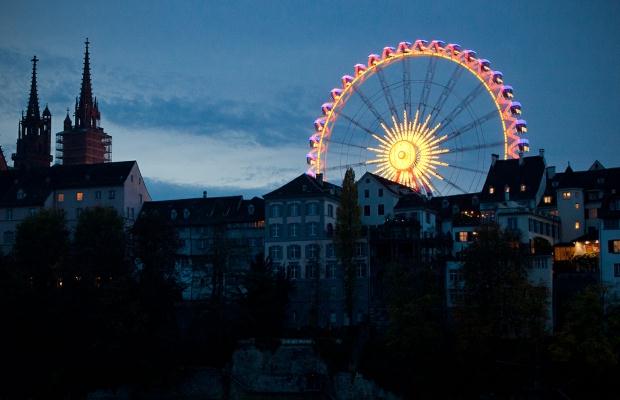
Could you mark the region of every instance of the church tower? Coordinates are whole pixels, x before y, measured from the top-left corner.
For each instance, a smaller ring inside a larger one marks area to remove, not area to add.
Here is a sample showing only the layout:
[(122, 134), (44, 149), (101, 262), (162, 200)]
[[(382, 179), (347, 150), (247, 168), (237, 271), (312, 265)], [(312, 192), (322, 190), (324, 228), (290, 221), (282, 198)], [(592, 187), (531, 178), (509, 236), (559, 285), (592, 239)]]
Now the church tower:
[(89, 42), (86, 38), (82, 80), (79, 98), (76, 98), (74, 114), (75, 124), (71, 119), (68, 112), (63, 125), (63, 131), (56, 134), (57, 159), (64, 165), (105, 163), (111, 161), (111, 151), (112, 137), (106, 133), (99, 124), (101, 118), (96, 97), (93, 97), (90, 69)]
[(37, 87), (37, 76), (36, 67), (38, 60), (35, 55), (32, 60), (33, 65), (29, 100), (26, 115), (22, 112), (22, 117), (19, 123), (16, 151), (12, 156), (15, 168), (24, 169), (42, 167), (49, 167), (52, 160), (51, 151), (51, 113), (46, 105), (42, 115), (40, 114)]

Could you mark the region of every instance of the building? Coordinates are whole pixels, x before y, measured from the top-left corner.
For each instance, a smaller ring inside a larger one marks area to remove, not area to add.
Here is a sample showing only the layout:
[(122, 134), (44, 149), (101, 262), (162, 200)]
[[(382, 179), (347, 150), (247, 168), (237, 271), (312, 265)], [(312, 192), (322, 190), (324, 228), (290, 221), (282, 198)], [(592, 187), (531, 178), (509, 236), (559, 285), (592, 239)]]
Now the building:
[(369, 267), (367, 261), (367, 244), (361, 239), (355, 250), (356, 280), (354, 285), (353, 314), (354, 321), (350, 321), (345, 309), (344, 275), (336, 255), (333, 239), (341, 191), (340, 187), (324, 181), (320, 173), (316, 178), (303, 174), (264, 196), (266, 214), (265, 251), (276, 269), (294, 283), (294, 290), (290, 297), (287, 323), (290, 328), (301, 328), (309, 326), (332, 327), (354, 324), (365, 320), (368, 314), (369, 298)]
[(389, 180), (373, 173), (367, 172), (356, 183), (358, 190), (358, 202), (361, 208), (362, 224), (366, 226), (375, 226), (383, 224), (386, 219), (394, 216), (394, 209), (400, 199), (403, 195), (415, 193), (411, 188)]
[(51, 140), (52, 118), (51, 113), (46, 105), (42, 115), (40, 113), (37, 86), (37, 72), (36, 68), (38, 60), (35, 55), (32, 60), (33, 66), (29, 99), (26, 114), (22, 112), (22, 116), (18, 128), (18, 136), (16, 148), (16, 152), (11, 156), (14, 163), (14, 167), (19, 169), (40, 168), (49, 167), (52, 160), (51, 151)]
[(81, 213), (88, 208), (97, 207), (112, 207), (124, 218), (127, 225), (132, 225), (139, 213), (143, 204), (151, 199), (136, 161), (127, 161), (114, 163), (83, 165), (57, 165), (47, 168), (23, 169), (11, 169), (0, 172), (0, 217), (1, 249), (4, 254), (10, 252), (13, 246), (17, 226), (22, 220), (44, 208), (64, 211), (68, 227), (73, 230)]
[(215, 295), (226, 297), (238, 295), (242, 290), (239, 278), (241, 274), (249, 269), (250, 265), (258, 256), (262, 257), (263, 249), (265, 212), (264, 201), (256, 197), (246, 201), (240, 196), (218, 197), (207, 197), (205, 192), (203, 198), (196, 198), (147, 202), (143, 209), (142, 213), (155, 213), (166, 218), (176, 231), (180, 242), (176, 255), (176, 264), (179, 275), (179, 281), (183, 287), (183, 300), (202, 300)]
[(85, 51), (82, 80), (79, 101), (76, 97), (74, 116), (76, 123), (72, 122), (68, 112), (64, 121), (63, 131), (56, 134), (56, 157), (58, 162), (64, 165), (89, 164), (111, 162), (112, 137), (106, 133), (100, 125), (101, 117), (97, 100), (93, 95), (90, 70), (89, 43), (88, 38), (85, 43)]

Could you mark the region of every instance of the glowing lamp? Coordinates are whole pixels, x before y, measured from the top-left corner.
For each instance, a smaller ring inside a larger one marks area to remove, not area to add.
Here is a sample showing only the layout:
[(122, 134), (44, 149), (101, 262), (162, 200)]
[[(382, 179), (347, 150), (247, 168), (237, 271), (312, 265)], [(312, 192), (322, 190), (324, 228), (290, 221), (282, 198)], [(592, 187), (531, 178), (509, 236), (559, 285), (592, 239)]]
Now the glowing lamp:
[(512, 99), (514, 95), (513, 94), (513, 90), (512, 86), (507, 85), (502, 88), (502, 94), (504, 98), (508, 99)]
[(514, 101), (512, 101), (510, 106), (510, 110), (513, 115), (521, 115), (522, 111), (522, 107), (520, 102)]
[(527, 124), (525, 120), (524, 120), (521, 119), (516, 121), (516, 128), (517, 132), (522, 133), (528, 132), (527, 131)]

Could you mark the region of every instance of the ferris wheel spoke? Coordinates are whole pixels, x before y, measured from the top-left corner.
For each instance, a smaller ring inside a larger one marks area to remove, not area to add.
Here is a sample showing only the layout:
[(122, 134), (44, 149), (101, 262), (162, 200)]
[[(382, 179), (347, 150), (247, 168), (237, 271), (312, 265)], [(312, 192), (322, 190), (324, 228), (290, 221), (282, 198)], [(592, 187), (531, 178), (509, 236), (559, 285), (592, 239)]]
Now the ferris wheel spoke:
[(382, 89), (392, 116), (398, 121), (400, 120), (394, 101), (392, 97), (391, 92), (384, 75), (382, 67), (377, 67), (377, 75), (380, 81)]
[(411, 115), (411, 91), (410, 68), (410, 61), (407, 57), (402, 63), (403, 69), (403, 107), (407, 114), (407, 115)]
[(473, 129), (478, 126), (479, 126), (495, 117), (497, 114), (497, 110), (491, 110), (490, 112), (467, 124), (460, 127), (448, 134), (447, 142)]
[(455, 86), (462, 74), (464, 70), (460, 65), (456, 65), (454, 70), (436, 103), (433, 107), (431, 111), (431, 118), (430, 125), (433, 126), (440, 110), (443, 109), (444, 105)]
[(446, 182), (447, 184), (456, 189), (462, 192), (463, 193), (469, 193), (464, 189), (462, 188), (458, 185), (450, 180), (446, 178), (445, 177), (442, 181)]
[(369, 149), (365, 146), (349, 143), (344, 142), (335, 140), (332, 140), (331, 137), (328, 141), (328, 143), (339, 144), (344, 146), (357, 148), (366, 150)]
[(379, 112), (376, 109), (373, 104), (368, 98), (361, 90), (358, 85), (353, 85), (353, 89), (360, 97), (364, 103), (367, 107), (372, 113), (379, 122), (383, 124), (387, 124), (383, 118)]
[(356, 126), (372, 136), (372, 135), (376, 135), (376, 132), (375, 132), (359, 123), (358, 121), (354, 119), (343, 113), (341, 113), (338, 115), (342, 118), (343, 118), (352, 124)]
[(503, 145), (504, 141), (499, 141), (497, 142), (474, 145), (469, 146), (465, 146), (450, 148), (448, 153), (452, 154), (455, 153), (459, 153), (472, 151), (484, 149), (488, 148), (492, 148), (498, 146)]
[(477, 173), (481, 174), (485, 174), (487, 172), (478, 169), (467, 167), (450, 164), (446, 166), (447, 167), (465, 171)]
[(444, 128), (452, 123), (455, 118), (463, 111), (467, 108), (469, 104), (475, 100), (483, 91), (484, 87), (481, 85), (476, 85), (476, 87), (455, 107), (440, 123)]
[(437, 57), (430, 57), (425, 77), (423, 88), (420, 99), (419, 106), (420, 111), (420, 115), (424, 116), (426, 109), (428, 100), (432, 86), (433, 78), (435, 73), (437, 61)]
[(363, 161), (363, 162), (344, 164), (336, 166), (326, 167), (325, 169), (329, 171), (332, 171), (345, 169), (368, 165), (366, 161)]

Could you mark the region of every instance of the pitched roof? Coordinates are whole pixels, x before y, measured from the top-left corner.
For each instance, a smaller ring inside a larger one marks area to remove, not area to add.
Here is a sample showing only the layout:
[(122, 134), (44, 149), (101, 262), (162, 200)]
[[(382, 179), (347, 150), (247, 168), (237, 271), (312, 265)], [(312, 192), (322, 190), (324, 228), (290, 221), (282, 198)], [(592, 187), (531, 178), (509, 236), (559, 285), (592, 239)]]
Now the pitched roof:
[(608, 168), (604, 169), (592, 169), (585, 171), (575, 171), (571, 170), (566, 172), (556, 174), (551, 181), (554, 188), (582, 188), (585, 190), (592, 190), (596, 189), (603, 190), (610, 190), (615, 189), (620, 190), (620, 168)]
[(136, 162), (131, 161), (107, 163), (72, 165), (57, 165), (47, 168), (17, 169), (11, 169), (4, 171), (0, 171), (0, 206), (10, 207), (39, 206), (43, 204), (51, 192), (55, 190), (108, 186), (119, 186), (123, 185)]
[(271, 199), (283, 197), (306, 197), (327, 196), (335, 198), (339, 198), (342, 190), (342, 188), (329, 182), (322, 181), (305, 173), (290, 181), (282, 186), (263, 196), (266, 199)]
[(427, 208), (431, 208), (431, 203), (429, 199), (422, 195), (418, 193), (414, 192), (415, 193), (408, 194), (400, 197), (394, 209), (397, 210), (416, 208), (421, 208), (419, 207)]
[[(504, 201), (505, 195), (505, 187), (509, 187), (511, 200), (517, 200), (532, 199), (535, 197), (545, 173), (546, 167), (543, 156), (533, 156), (519, 159), (497, 160), (490, 168), (481, 193), (481, 202), (499, 202)], [(494, 192), (490, 193), (490, 187), (494, 187)], [(521, 191), (521, 185), (525, 185), (524, 191)]]
[(376, 181), (387, 189), (394, 194), (399, 195), (407, 194), (416, 193), (414, 190), (407, 186), (401, 184), (397, 182), (392, 181), (381, 176), (370, 172), (366, 172), (360, 179), (361, 180), (368, 175), (375, 179)]
[(454, 214), (458, 214), (462, 211), (479, 211), (480, 207), (480, 201), (481, 193), (467, 193), (463, 194), (435, 197), (431, 199), (431, 203), (435, 209), (439, 211), (439, 215), (445, 218), (449, 218)]
[(209, 197), (145, 202), (142, 209), (141, 214), (155, 213), (168, 218), (171, 224), (179, 226), (182, 225), (212, 225), (232, 223), (251, 222), (264, 221), (264, 200), (257, 197), (245, 201), (242, 196), (226, 196), (224, 197)]

